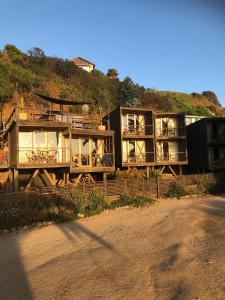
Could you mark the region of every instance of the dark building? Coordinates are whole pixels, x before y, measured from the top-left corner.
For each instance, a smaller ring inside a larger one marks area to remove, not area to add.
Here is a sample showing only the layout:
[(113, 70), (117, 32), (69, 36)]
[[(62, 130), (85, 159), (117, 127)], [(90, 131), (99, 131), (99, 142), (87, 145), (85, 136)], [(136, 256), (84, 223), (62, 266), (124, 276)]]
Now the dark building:
[(185, 121), (185, 115), (180, 113), (155, 113), (155, 137), (156, 159), (156, 166), (168, 166), (173, 173), (172, 167), (186, 165), (188, 162), (187, 157), (187, 153)]
[(187, 126), (186, 131), (187, 129), (188, 150), (189, 166), (202, 169), (214, 170), (225, 169), (225, 118), (212, 117), (214, 118), (205, 118)]
[(125, 107), (118, 107), (108, 115), (105, 119), (109, 118), (110, 128), (115, 131), (115, 156), (116, 168), (148, 168), (155, 165), (155, 157), (154, 134), (154, 118), (152, 110), (148, 109)]

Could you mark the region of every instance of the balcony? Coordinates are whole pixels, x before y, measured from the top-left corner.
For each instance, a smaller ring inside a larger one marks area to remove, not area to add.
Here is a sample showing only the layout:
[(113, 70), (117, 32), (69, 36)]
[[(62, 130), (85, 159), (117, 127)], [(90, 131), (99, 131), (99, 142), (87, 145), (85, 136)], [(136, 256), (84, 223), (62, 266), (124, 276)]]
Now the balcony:
[(58, 164), (69, 163), (69, 149), (67, 148), (50, 148), (52, 149), (47, 148), (21, 147), (19, 149), (19, 163), (23, 164), (34, 165), (42, 164), (51, 165)]
[(25, 108), (23, 112), (19, 112), (19, 110), (15, 108), (14, 108), (10, 116), (7, 121), (4, 125), (4, 130), (8, 130), (12, 123), (17, 120), (24, 121), (40, 121), (38, 122), (44, 121), (42, 122), (64, 123), (71, 124), (71, 128), (74, 129), (92, 129), (97, 130), (99, 129), (99, 125), (103, 124), (104, 125), (108, 128), (108, 122), (103, 120), (90, 118), (78, 113), (76, 114), (70, 113), (66, 111), (54, 111), (44, 110), (26, 109)]
[(156, 129), (156, 137), (168, 138), (173, 137), (180, 137), (185, 136), (185, 128), (183, 127), (179, 127), (175, 128), (164, 128)]
[(137, 126), (131, 125), (122, 125), (122, 135), (127, 136), (135, 136), (152, 135), (153, 133), (153, 126), (151, 125), (135, 125)]
[(136, 154), (135, 153), (129, 154), (122, 154), (122, 159), (123, 163), (134, 164), (149, 163), (153, 163), (154, 161), (154, 152), (144, 152), (146, 153)]
[(178, 152), (174, 153), (169, 154), (171, 153), (169, 153), (157, 154), (156, 158), (157, 162), (176, 162), (185, 161), (187, 160), (187, 156), (186, 152)]
[(89, 155), (81, 154), (72, 154), (72, 161), (71, 163), (73, 168), (78, 167), (112, 167), (114, 163), (113, 157), (113, 153), (106, 153), (104, 154), (93, 154)]

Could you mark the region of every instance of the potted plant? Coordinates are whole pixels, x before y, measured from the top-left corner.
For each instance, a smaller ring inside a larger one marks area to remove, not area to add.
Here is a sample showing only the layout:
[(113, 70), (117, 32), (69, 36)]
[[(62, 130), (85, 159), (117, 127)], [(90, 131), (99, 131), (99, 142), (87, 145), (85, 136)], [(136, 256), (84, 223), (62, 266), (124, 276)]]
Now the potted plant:
[(98, 130), (105, 130), (106, 128), (106, 126), (102, 124), (102, 121), (103, 109), (100, 105), (98, 109), (100, 121), (100, 125), (98, 125)]
[(22, 97), (20, 98), (19, 113), (19, 119), (22, 120), (27, 120), (27, 114), (28, 113), (24, 112), (24, 98)]

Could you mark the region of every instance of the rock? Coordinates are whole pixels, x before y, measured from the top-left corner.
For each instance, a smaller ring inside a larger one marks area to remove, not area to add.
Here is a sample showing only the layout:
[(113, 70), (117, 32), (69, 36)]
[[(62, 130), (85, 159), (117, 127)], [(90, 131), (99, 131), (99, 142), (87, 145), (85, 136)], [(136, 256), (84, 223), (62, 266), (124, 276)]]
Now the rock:
[(42, 227), (42, 222), (38, 222), (36, 225), (36, 227)]
[(24, 231), (28, 230), (28, 226), (26, 225), (22, 227), (21, 230)]
[(84, 214), (80, 213), (77, 214), (78, 218), (84, 218), (86, 216)]
[(3, 229), (2, 232), (4, 233), (8, 233), (10, 231), (6, 229)]

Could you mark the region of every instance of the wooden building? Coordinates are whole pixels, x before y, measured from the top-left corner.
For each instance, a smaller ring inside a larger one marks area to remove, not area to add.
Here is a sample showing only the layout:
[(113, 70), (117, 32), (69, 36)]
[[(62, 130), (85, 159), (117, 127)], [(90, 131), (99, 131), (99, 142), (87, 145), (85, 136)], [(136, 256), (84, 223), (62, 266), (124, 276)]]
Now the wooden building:
[(66, 184), (71, 182), (75, 183), (88, 178), (88, 180), (94, 182), (94, 178), (93, 174), (106, 174), (115, 171), (114, 152), (114, 132), (107, 129), (100, 125), (100, 121), (88, 119), (80, 115), (60, 110), (56, 111), (44, 110), (26, 110), (26, 108), (21, 112), (19, 108), (14, 108), (8, 120), (4, 125), (4, 130), (2, 133), (3, 139), (0, 152), (0, 167), (8, 169), (14, 185), (18, 185), (20, 180), (20, 175), (28, 174), (30, 177), (25, 184), (25, 187), (29, 187), (37, 176), (47, 185)]
[(88, 72), (92, 72), (95, 68), (95, 64), (81, 57), (75, 57), (77, 58), (73, 58), (71, 61), (74, 63), (80, 68)]
[(176, 113), (155, 113), (155, 143), (156, 161), (156, 165), (161, 167), (162, 171), (167, 167), (175, 176), (175, 166), (179, 166), (179, 172), (183, 171), (182, 170), (182, 165), (186, 165), (188, 163), (187, 158), (186, 129), (185, 131), (185, 118), (184, 114)]
[(194, 168), (197, 168), (203, 170), (216, 170), (225, 169), (225, 118), (212, 117), (210, 118), (204, 118), (194, 123), (187, 126), (188, 154), (189, 160), (189, 165)]
[(154, 126), (153, 112), (149, 109), (135, 108), (127, 107), (118, 107), (108, 115), (105, 119), (109, 119), (110, 128), (115, 131), (115, 154), (116, 168), (123, 168), (132, 169), (138, 172), (138, 169), (144, 169), (149, 173), (149, 168), (155, 165)]

